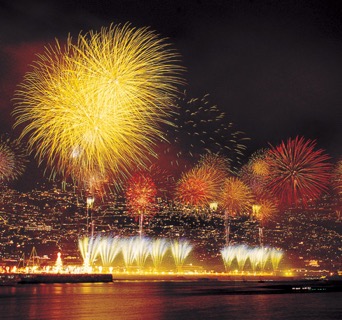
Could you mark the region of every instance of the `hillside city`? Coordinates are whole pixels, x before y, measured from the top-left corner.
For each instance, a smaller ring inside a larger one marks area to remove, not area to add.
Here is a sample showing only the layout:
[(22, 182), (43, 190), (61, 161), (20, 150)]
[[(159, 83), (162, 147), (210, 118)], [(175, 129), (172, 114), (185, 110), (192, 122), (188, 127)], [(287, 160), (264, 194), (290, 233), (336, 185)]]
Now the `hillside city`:
[[(104, 199), (96, 199), (92, 209), (87, 208), (86, 196), (54, 186), (41, 185), (30, 192), (20, 192), (10, 189), (3, 189), (0, 204), (0, 261), (4, 264), (11, 262), (15, 264), (23, 263), (24, 258), (28, 259), (33, 248), (44, 263), (51, 264), (55, 262), (57, 253), (61, 251), (64, 264), (82, 264), (82, 260), (78, 247), (78, 238), (90, 234), (89, 219), (93, 218), (93, 233), (123, 237), (138, 236), (138, 219), (127, 212), (124, 197), (111, 193)], [(341, 252), (341, 219), (340, 215), (341, 199), (337, 197), (327, 196), (306, 208), (289, 209), (274, 216), (264, 225), (264, 245), (282, 249), (285, 254), (283, 264), (290, 268), (306, 268), (335, 272), (342, 269)], [(154, 238), (161, 237), (169, 239), (182, 238), (189, 240), (194, 247), (191, 260), (195, 264), (221, 271), (223, 267), (220, 251), (225, 244), (225, 232), (223, 215), (220, 211), (194, 212), (186, 211), (171, 201), (159, 199), (154, 214), (145, 219), (143, 232), (146, 237)], [(247, 217), (233, 217), (231, 224), (231, 243), (259, 246), (259, 221)]]

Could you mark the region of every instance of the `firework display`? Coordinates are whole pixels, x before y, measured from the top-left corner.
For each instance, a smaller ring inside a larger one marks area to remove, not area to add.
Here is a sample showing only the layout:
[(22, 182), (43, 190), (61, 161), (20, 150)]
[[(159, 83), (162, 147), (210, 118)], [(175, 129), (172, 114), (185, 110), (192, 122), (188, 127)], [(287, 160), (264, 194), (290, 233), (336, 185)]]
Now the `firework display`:
[(171, 255), (175, 263), (177, 270), (180, 271), (186, 259), (194, 247), (186, 240), (170, 240), (163, 238), (152, 239), (145, 237), (136, 237), (122, 238), (110, 236), (98, 235), (88, 237), (83, 237), (79, 239), (79, 248), (83, 261), (83, 268), (88, 271), (97, 266), (108, 268), (122, 266), (127, 270), (137, 267), (141, 271), (151, 267), (146, 267), (147, 261), (150, 265), (152, 263), (155, 271), (160, 269), (163, 261), (167, 253)]
[(268, 149), (261, 149), (251, 155), (248, 162), (240, 169), (239, 173), (240, 179), (244, 182), (249, 186), (256, 198), (263, 197), (267, 194), (267, 189), (266, 187), (267, 179), (269, 179), (270, 173), (268, 161), (267, 162), (268, 156)]
[(147, 259), (149, 257), (150, 253), (150, 240), (146, 238), (138, 237), (139, 238), (135, 238), (134, 243), (135, 257), (135, 261), (139, 269), (143, 269)]
[(305, 206), (309, 201), (318, 199), (321, 193), (327, 190), (327, 186), (330, 180), (330, 176), (331, 164), (328, 162), (329, 158), (322, 149), (315, 150), (316, 142), (311, 140), (307, 140), (302, 137), (297, 137), (288, 140), (275, 147), (272, 146), (269, 153), (269, 169), (272, 174), (267, 184), (268, 189), (278, 198), (281, 204), (291, 205), (301, 203)]
[(21, 145), (18, 140), (12, 140), (4, 135), (0, 137), (0, 183), (4, 183), (12, 181), (18, 179), (23, 173), (25, 169), (25, 165), (27, 161), (25, 154)]
[(251, 247), (244, 245), (229, 245), (231, 246), (226, 246), (221, 250), (221, 254), (226, 271), (233, 271), (236, 266), (241, 273), (249, 268), (245, 267), (248, 265), (252, 272), (256, 272), (258, 270), (262, 272), (267, 268), (273, 269), (273, 273), (278, 270), (279, 264), (282, 259), (284, 254), (283, 251), (275, 248), (263, 247)]
[(133, 238), (129, 238), (123, 239), (121, 241), (121, 250), (124, 262), (125, 267), (128, 268), (132, 266), (133, 266), (136, 257), (135, 244), (135, 238), (131, 237)]
[(176, 194), (176, 199), (182, 204), (200, 208), (208, 207), (213, 202), (217, 202), (221, 187), (225, 179), (228, 175), (228, 169), (226, 161), (223, 157), (212, 154), (208, 154), (201, 158), (199, 164), (189, 171), (183, 174), (177, 185)]
[[(134, 274), (163, 277), (181, 273), (194, 275), (202, 272), (204, 265), (191, 264), (184, 266), (196, 242), (196, 256), (208, 262), (205, 267), (215, 267), (221, 252), (226, 278), (236, 275), (275, 275), (284, 256), (283, 250), (264, 245), (264, 228), (267, 222), (270, 229), (267, 239), (272, 245), (297, 249), (304, 264), (319, 261), (314, 255), (317, 251), (312, 243), (325, 237), (319, 235), (320, 227), (314, 210), (318, 208), (325, 213), (333, 207), (340, 219), (340, 196), (342, 192), (342, 160), (338, 161), (334, 168), (324, 150), (316, 148), (316, 141), (297, 136), (283, 141), (278, 145), (258, 150), (241, 164), (247, 138), (216, 105), (211, 105), (208, 94), (196, 100), (180, 94), (180, 86), (184, 84), (179, 55), (166, 40), (148, 28), (134, 28), (129, 24), (109, 26), (98, 31), (81, 32), (74, 40), (70, 35), (63, 46), (58, 40), (39, 55), (15, 93), (14, 127), (21, 131), (19, 140), (0, 137), (0, 184), (7, 183), (16, 179), (23, 173), (26, 161), (20, 141), (27, 141), (27, 149), (53, 178), (61, 178), (64, 189), (60, 191), (55, 181), (53, 189), (34, 190), (33, 195), (47, 200), (43, 205), (37, 204), (31, 194), (22, 196), (10, 191), (2, 197), (4, 203), (1, 213), (6, 241), (16, 254), (24, 251), (21, 230), (31, 234), (54, 231), (61, 239), (64, 231), (68, 231), (68, 241), (78, 239), (79, 257), (69, 255), (68, 259), (83, 260), (82, 273), (100, 272), (121, 273), (128, 279)], [(44, 221), (40, 222), (35, 216), (15, 231), (11, 223), (13, 209), (18, 208), (26, 214), (27, 208), (32, 208), (32, 213), (43, 212)], [(297, 238), (296, 226), (302, 232), (308, 225), (313, 231), (309, 245)], [(339, 234), (334, 228), (328, 238), (334, 245), (321, 247), (332, 253)], [(62, 262), (60, 252), (54, 270), (61, 272), (68, 270)], [(231, 240), (230, 236), (232, 221), (239, 229)], [(321, 197), (322, 202), (313, 203), (328, 191), (337, 191), (330, 197)], [(70, 185), (83, 196), (68, 194)], [(147, 238), (144, 232), (152, 237), (162, 234), (169, 238)], [(58, 237), (49, 239), (39, 238), (43, 244)], [(293, 252), (289, 252), (289, 261), (294, 262)], [(308, 222), (311, 212), (315, 223)], [(259, 242), (254, 232), (257, 228), (259, 232)], [(98, 198), (102, 198), (103, 206), (98, 205)], [(196, 238), (195, 242), (189, 242), (186, 238)], [(68, 244), (55, 241), (61, 247)], [(86, 231), (87, 236), (78, 237)], [(242, 244), (234, 243), (238, 238)]]
[(48, 47), (33, 65), (33, 70), (27, 73), (15, 95), (16, 107), (13, 114), (16, 118), (15, 127), (23, 126), (21, 138), (27, 137), (30, 151), (34, 152), (40, 164), (44, 159), (54, 173), (59, 173), (64, 176), (69, 172), (84, 170), (88, 172), (97, 172), (101, 175), (113, 174), (118, 182), (120, 177), (126, 175), (132, 165), (145, 166), (145, 161), (153, 152), (153, 144), (163, 138), (159, 123), (168, 122), (171, 106), (178, 91), (177, 87), (182, 81), (181, 77), (182, 69), (178, 63), (179, 56), (164, 40), (159, 38), (155, 33), (147, 28), (136, 29), (127, 24), (103, 28), (98, 32), (80, 33), (75, 44), (70, 35), (64, 48), (58, 42), (53, 46)]
[(101, 238), (99, 237), (89, 237), (85, 236), (87, 237), (80, 238), (78, 242), (78, 244), (79, 250), (83, 259), (83, 265), (85, 269), (89, 268), (94, 264), (99, 253), (99, 250), (101, 242)]

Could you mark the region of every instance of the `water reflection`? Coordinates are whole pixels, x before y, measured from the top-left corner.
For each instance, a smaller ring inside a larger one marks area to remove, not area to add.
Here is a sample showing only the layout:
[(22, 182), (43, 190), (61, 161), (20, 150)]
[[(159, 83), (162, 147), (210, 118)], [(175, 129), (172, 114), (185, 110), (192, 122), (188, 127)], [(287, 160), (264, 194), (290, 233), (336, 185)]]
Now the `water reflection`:
[(342, 297), (342, 293), (291, 294), (247, 295), (228, 295), (215, 293), (212, 289), (219, 288), (225, 284), (219, 283), (165, 282), (116, 282), (104, 284), (58, 284), (24, 285), (13, 287), (0, 287), (0, 309), (1, 319), (71, 319), (82, 320), (97, 319), (101, 320), (118, 319), (132, 320), (139, 319), (159, 320), (206, 319), (299, 319), (305, 318), (318, 319), (337, 319), (342, 310), (339, 306)]

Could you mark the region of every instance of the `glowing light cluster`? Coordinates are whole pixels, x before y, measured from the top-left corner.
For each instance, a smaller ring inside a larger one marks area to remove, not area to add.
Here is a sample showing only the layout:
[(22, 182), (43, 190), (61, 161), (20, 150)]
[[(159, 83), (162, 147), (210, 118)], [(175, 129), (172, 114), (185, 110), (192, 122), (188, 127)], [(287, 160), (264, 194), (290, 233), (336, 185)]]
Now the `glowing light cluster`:
[(284, 255), (283, 251), (275, 248), (263, 247), (251, 247), (244, 245), (236, 245), (232, 246), (226, 246), (221, 250), (221, 254), (226, 270), (234, 270), (235, 266), (237, 267), (240, 272), (244, 271), (248, 264), (253, 272), (258, 271), (265, 271), (268, 262), (270, 264), (270, 268), (274, 271), (278, 270), (279, 265)]
[(163, 134), (160, 129), (160, 123), (168, 122), (171, 106), (178, 91), (177, 87), (182, 81), (181, 77), (182, 69), (178, 63), (179, 56), (163, 39), (147, 28), (136, 29), (127, 24), (102, 28), (100, 32), (91, 31), (84, 34), (80, 33), (75, 43), (70, 35), (64, 48), (59, 42), (46, 48), (33, 65), (33, 70), (27, 73), (15, 96), (16, 106), (14, 113), (16, 119), (15, 126), (24, 126), (21, 138), (28, 137), (29, 150), (34, 151), (39, 163), (45, 160), (54, 173), (74, 176), (78, 179), (82, 179), (82, 172), (86, 174), (98, 172), (100, 176), (115, 175), (117, 182), (122, 175), (126, 175), (132, 165), (145, 165), (146, 158), (154, 153), (152, 149), (155, 142), (163, 138)]

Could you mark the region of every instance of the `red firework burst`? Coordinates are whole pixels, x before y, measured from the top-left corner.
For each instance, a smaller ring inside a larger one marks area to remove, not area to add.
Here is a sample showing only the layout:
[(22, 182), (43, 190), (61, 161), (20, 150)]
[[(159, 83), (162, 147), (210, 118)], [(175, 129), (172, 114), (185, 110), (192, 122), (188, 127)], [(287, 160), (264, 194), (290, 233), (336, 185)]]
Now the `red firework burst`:
[(133, 215), (139, 215), (143, 213), (145, 215), (150, 215), (153, 213), (154, 205), (156, 201), (156, 197), (157, 191), (156, 186), (150, 175), (144, 172), (140, 172), (135, 174), (128, 180), (127, 185), (125, 196), (128, 209)]
[(222, 157), (215, 154), (208, 154), (202, 158), (197, 166), (183, 175), (182, 176), (177, 185), (176, 196), (177, 200), (183, 204), (198, 207), (206, 207), (212, 202), (217, 201), (220, 189), (224, 180), (228, 174), (228, 162)]
[(306, 139), (297, 136), (295, 139), (288, 139), (287, 142), (282, 141), (282, 143), (276, 147), (271, 146), (269, 154), (269, 163), (271, 175), (267, 185), (269, 189), (279, 200), (281, 204), (291, 205), (293, 204), (297, 205), (301, 201), (303, 205), (307, 205), (308, 201), (314, 200), (318, 199), (322, 192), (326, 191), (330, 178), (331, 163), (327, 162), (330, 158), (322, 149), (315, 150), (316, 141)]

